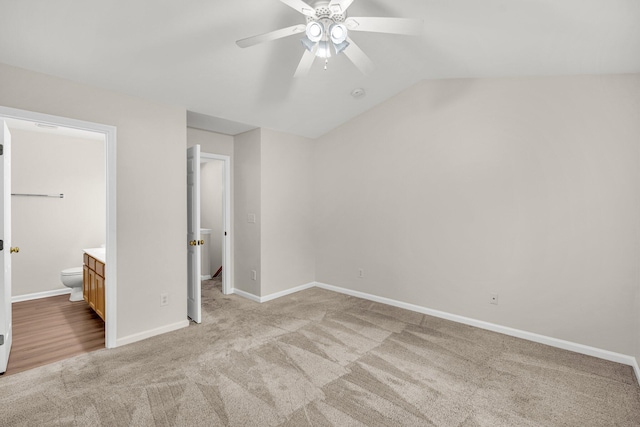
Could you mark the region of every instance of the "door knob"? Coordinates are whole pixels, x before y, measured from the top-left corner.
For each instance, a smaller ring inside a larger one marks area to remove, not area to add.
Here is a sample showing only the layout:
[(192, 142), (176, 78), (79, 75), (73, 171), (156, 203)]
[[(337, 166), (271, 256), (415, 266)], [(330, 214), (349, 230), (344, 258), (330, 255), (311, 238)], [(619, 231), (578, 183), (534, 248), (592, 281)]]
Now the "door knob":
[(11, 247), (10, 249), (10, 253), (18, 253), (20, 251), (19, 247)]
[(202, 245), (204, 245), (205, 241), (204, 243), (204, 240), (200, 240), (199, 244)]
[(195, 240), (193, 240), (189, 242), (190, 246), (195, 246), (197, 245), (197, 241)]

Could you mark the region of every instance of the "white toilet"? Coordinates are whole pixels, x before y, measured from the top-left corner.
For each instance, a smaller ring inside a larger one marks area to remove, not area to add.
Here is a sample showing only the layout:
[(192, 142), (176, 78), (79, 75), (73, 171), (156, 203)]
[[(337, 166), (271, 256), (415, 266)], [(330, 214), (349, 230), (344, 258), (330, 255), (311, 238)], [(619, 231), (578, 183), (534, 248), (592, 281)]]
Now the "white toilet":
[(80, 267), (66, 269), (61, 271), (61, 280), (63, 284), (71, 289), (71, 293), (69, 301), (79, 301), (83, 300), (83, 269), (84, 268)]

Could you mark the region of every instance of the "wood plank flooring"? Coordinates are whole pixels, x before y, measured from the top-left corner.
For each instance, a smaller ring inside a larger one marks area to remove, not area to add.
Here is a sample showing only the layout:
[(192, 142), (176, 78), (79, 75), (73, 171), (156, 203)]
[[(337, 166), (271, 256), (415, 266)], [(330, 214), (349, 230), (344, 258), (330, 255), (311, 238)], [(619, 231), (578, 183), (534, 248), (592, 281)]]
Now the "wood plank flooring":
[(70, 302), (68, 294), (53, 297), (21, 302), (13, 303), (13, 342), (7, 369), (5, 375), (9, 375), (68, 358), (80, 354), (104, 348), (105, 344), (104, 323), (85, 301)]

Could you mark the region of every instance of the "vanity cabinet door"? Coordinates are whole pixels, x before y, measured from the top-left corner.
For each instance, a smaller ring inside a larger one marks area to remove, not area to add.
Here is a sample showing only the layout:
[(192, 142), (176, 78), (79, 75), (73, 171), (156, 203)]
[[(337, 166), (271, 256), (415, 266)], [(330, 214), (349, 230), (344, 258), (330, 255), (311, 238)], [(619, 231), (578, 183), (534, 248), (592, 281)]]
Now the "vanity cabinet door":
[(90, 294), (90, 285), (89, 270), (87, 265), (83, 265), (83, 297), (86, 302), (89, 303), (90, 299), (89, 292)]
[(85, 253), (84, 255), (83, 278), (83, 296), (85, 300), (94, 311), (105, 321), (105, 264), (99, 261)]
[(104, 320), (105, 317), (104, 313), (105, 309), (105, 299), (104, 282), (104, 278), (97, 274), (95, 275), (96, 291), (96, 299), (95, 310), (98, 315)]
[(93, 310), (96, 310), (96, 303), (95, 305), (97, 292), (96, 283), (96, 279), (95, 271), (90, 269), (88, 270), (89, 276), (89, 283), (90, 287), (89, 294), (89, 300), (88, 302), (90, 306)]

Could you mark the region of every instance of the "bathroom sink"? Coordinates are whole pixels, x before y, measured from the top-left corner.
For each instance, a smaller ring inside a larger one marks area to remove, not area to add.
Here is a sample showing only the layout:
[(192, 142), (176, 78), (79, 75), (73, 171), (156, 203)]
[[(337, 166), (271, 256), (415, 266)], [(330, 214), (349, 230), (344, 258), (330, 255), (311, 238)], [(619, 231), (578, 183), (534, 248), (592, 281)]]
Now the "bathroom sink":
[(106, 264), (106, 257), (105, 248), (90, 248), (88, 249), (84, 249), (84, 252), (101, 262)]

